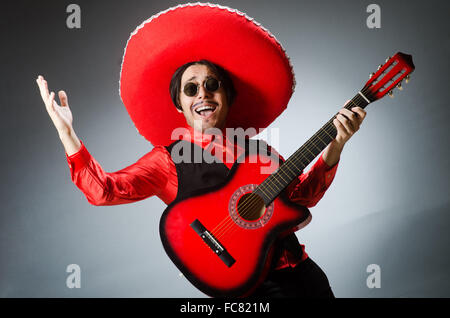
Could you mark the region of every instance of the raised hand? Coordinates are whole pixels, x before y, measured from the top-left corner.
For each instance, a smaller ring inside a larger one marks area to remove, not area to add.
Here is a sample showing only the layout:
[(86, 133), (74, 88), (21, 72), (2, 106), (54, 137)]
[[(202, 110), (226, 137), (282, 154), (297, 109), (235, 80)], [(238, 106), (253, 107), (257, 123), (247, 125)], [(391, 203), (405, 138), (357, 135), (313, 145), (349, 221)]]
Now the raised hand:
[(53, 91), (49, 93), (47, 82), (40, 74), (36, 80), (39, 87), (40, 93), (45, 105), (47, 111), (52, 121), (58, 132), (60, 138), (65, 148), (67, 154), (70, 155), (78, 151), (81, 147), (81, 143), (74, 131), (72, 123), (73, 123), (73, 116), (68, 104), (68, 99), (66, 94), (63, 90), (58, 92), (61, 105), (60, 107), (55, 100), (55, 94)]
[(49, 95), (49, 92), (47, 82), (43, 77), (44, 76), (39, 75), (36, 81), (39, 87), (40, 92), (48, 113), (51, 119), (57, 130), (59, 134), (70, 133), (73, 129), (72, 124), (73, 120), (73, 116), (68, 104), (68, 99), (66, 94), (63, 90), (58, 92), (61, 105), (60, 107), (54, 99), (56, 94), (52, 91)]

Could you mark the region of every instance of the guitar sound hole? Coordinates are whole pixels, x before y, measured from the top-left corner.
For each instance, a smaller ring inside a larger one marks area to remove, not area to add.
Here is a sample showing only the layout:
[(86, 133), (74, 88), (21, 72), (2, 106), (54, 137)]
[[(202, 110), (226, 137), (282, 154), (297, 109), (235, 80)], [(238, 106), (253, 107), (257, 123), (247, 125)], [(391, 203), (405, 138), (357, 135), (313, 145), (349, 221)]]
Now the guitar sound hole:
[(247, 221), (254, 221), (260, 218), (264, 215), (266, 208), (263, 199), (259, 195), (252, 193), (247, 193), (242, 196), (238, 201), (237, 210), (240, 217)]

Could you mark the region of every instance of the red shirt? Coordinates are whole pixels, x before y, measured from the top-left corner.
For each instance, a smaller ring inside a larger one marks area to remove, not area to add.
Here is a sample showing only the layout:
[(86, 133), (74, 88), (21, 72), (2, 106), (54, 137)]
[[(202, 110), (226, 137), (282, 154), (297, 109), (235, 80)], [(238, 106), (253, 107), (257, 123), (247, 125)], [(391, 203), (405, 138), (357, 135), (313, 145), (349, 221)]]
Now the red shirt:
[[(167, 204), (171, 203), (176, 197), (178, 186), (177, 172), (170, 154), (164, 146), (157, 145), (149, 152), (143, 156), (134, 164), (115, 172), (106, 172), (88, 151), (81, 140), (81, 147), (78, 152), (70, 156), (66, 155), (67, 160), (70, 170), (72, 181), (85, 195), (89, 203), (96, 205), (115, 205), (135, 202), (155, 195)], [(325, 163), (320, 155), (318, 159), (308, 172), (303, 173), (290, 184), (286, 189), (290, 200), (306, 207), (314, 207), (323, 196), (334, 178), (338, 164), (330, 167)], [(197, 144), (210, 151), (214, 155), (230, 168), (239, 155), (244, 151), (240, 146), (231, 144), (225, 136), (204, 134), (194, 131), (192, 127), (188, 128), (180, 138)], [(289, 266), (293, 267), (308, 257), (302, 244), (303, 254), (301, 259), (285, 251), (278, 262), (276, 269), (284, 268)], [(272, 152), (277, 154), (276, 150), (269, 146)]]

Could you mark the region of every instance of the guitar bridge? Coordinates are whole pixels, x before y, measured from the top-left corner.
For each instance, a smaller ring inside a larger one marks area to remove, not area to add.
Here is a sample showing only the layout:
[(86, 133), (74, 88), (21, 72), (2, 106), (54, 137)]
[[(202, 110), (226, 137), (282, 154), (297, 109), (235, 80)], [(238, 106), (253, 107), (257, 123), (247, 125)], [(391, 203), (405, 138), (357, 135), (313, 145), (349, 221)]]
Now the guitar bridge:
[(193, 229), (203, 240), (220, 259), (224, 262), (226, 266), (231, 267), (235, 262), (235, 260), (223, 246), (201, 223), (197, 218), (195, 221), (190, 224)]

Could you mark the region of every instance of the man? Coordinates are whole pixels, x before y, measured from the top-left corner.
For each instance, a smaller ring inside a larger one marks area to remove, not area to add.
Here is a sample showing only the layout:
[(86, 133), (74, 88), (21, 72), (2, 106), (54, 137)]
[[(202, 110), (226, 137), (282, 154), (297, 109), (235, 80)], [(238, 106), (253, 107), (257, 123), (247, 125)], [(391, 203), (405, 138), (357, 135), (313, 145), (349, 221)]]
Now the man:
[[(230, 116), (242, 127), (242, 119), (238, 116), (243, 104), (254, 113), (251, 107), (260, 107), (259, 111), (272, 107), (274, 111), (268, 113), (266, 123), (270, 123), (280, 112), (273, 105), (281, 99), (275, 96), (290, 97), (291, 93), (280, 90), (279, 96), (268, 90), (260, 90), (260, 95), (254, 94), (251, 86), (246, 86), (239, 80), (247, 75), (238, 76), (240, 68), (233, 72), (238, 87), (235, 92), (233, 80), (226, 69), (207, 60), (201, 59), (178, 65), (171, 79), (170, 88), (172, 109), (159, 105), (152, 106), (158, 113), (173, 111), (173, 104), (184, 119), (187, 130), (181, 139), (206, 150), (213, 143), (223, 151), (215, 155), (222, 159), (217, 165), (202, 164), (199, 168), (175, 163), (170, 150), (176, 141), (167, 146), (156, 144), (153, 149), (134, 164), (115, 173), (106, 173), (77, 137), (72, 125), (72, 117), (65, 92), (59, 91), (60, 107), (54, 100), (56, 94), (48, 91), (47, 83), (41, 75), (37, 81), (47, 110), (58, 132), (65, 149), (72, 180), (86, 196), (87, 200), (94, 205), (109, 205), (135, 202), (156, 195), (168, 205), (181, 194), (185, 194), (192, 190), (213, 185), (222, 180), (234, 161), (223, 160), (223, 154), (230, 154), (235, 160), (243, 150), (227, 139), (225, 128), (233, 125)], [(253, 295), (258, 296), (289, 297), (307, 296), (314, 297), (333, 297), (326, 275), (308, 256), (293, 233), (277, 243), (276, 252), (270, 274)], [(337, 130), (337, 136), (328, 146), (308, 173), (300, 175), (286, 190), (291, 201), (309, 207), (314, 206), (321, 198), (333, 179), (342, 150), (345, 144), (359, 128), (365, 116), (365, 111), (357, 107), (351, 111), (343, 108), (333, 121)], [(147, 111), (150, 104), (140, 107), (139, 103), (147, 101), (148, 97), (137, 96), (136, 92), (148, 93), (138, 87), (144, 80), (146, 87), (157, 88), (162, 77), (168, 76), (165, 70), (160, 77), (147, 78), (132, 86), (127, 78), (142, 78), (128, 71), (145, 72), (145, 68), (134, 68), (127, 65), (126, 55), (124, 59), (121, 88), (121, 95), (139, 131), (150, 141), (167, 138), (166, 134), (154, 135), (154, 125), (149, 125), (149, 119), (142, 120), (142, 114), (136, 115), (146, 107)], [(215, 140), (215, 135), (203, 134), (211, 128), (216, 128), (224, 132), (222, 140)], [(165, 116), (164, 127), (176, 127), (176, 123), (171, 122), (173, 116)], [(204, 10), (203, 6), (199, 11), (189, 11), (188, 18)], [(278, 69), (267, 67), (266, 72), (280, 73)], [(274, 64), (279, 59), (286, 59), (284, 55), (274, 58)], [(282, 100), (276, 107), (281, 109), (285, 106)], [(268, 106), (264, 107), (264, 100), (272, 100)], [(239, 34), (245, 33), (245, 28), (239, 27)], [(290, 70), (286, 69), (286, 78), (290, 79)], [(127, 50), (131, 50), (133, 43), (129, 41)], [(216, 15), (212, 24), (221, 19)], [(192, 23), (188, 25), (205, 30)], [(278, 77), (282, 83), (291, 83)], [(170, 61), (178, 59), (165, 56)], [(228, 20), (229, 12), (223, 16)], [(180, 41), (173, 40), (178, 47)], [(245, 93), (252, 92), (247, 99)], [(235, 102), (236, 92), (239, 99)], [(143, 50), (140, 42), (139, 51)], [(196, 139), (196, 132), (201, 135)]]

